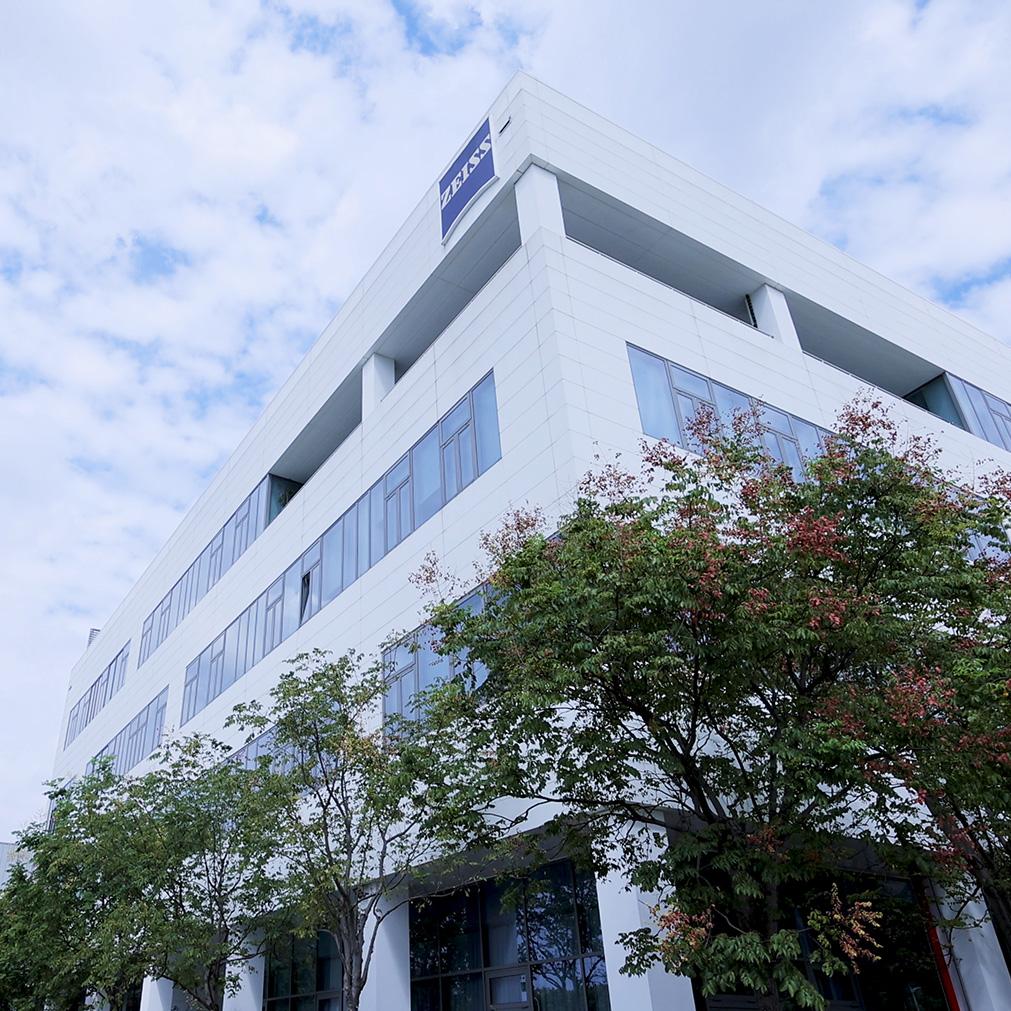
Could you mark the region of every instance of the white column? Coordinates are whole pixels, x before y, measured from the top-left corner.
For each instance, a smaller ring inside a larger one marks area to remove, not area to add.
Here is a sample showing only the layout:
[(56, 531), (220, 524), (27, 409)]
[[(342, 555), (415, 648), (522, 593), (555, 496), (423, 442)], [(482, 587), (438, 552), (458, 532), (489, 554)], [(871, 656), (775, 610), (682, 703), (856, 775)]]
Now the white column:
[[(966, 1006), (962, 1011), (986, 1011), (1011, 1008), (1011, 977), (992, 926), (988, 921), (979, 926), (953, 930), (950, 937), (954, 958), (952, 975), (956, 986), (964, 994)], [(976, 901), (963, 910), (963, 915), (971, 921), (985, 916), (985, 905)]]
[(543, 229), (558, 235), (565, 235), (557, 179), (554, 174), (536, 165), (529, 165), (515, 185), (515, 195), (522, 243), (527, 243), (538, 229)]
[(223, 1006), (223, 1011), (262, 1011), (264, 979), (266, 959), (262, 955), (245, 962), (239, 970), (240, 978), (240, 989), (234, 994), (226, 995)]
[(361, 1011), (391, 1011), (410, 1008), (410, 988), (409, 905), (405, 902), (387, 913), (378, 931), (368, 980), (362, 994)]
[(798, 351), (801, 347), (786, 298), (782, 291), (764, 283), (750, 295), (758, 329)]
[(374, 353), (364, 364), (362, 372), (362, 416), (363, 420), (374, 411), (381, 401), (392, 389), (395, 383), (395, 364), (394, 359)]
[(597, 878), (597, 893), (604, 947), (611, 1007), (615, 1009), (632, 1009), (636, 1011), (694, 1011), (695, 1004), (690, 981), (686, 978), (668, 974), (660, 967), (655, 967), (642, 976), (628, 976), (619, 973), (626, 957), (625, 949), (619, 940), (620, 935), (639, 929), (650, 922), (649, 900), (635, 889), (629, 889), (619, 875), (606, 879)]
[(145, 978), (142, 985), (140, 1005), (140, 1011), (172, 1011), (173, 985), (171, 981), (164, 979)]

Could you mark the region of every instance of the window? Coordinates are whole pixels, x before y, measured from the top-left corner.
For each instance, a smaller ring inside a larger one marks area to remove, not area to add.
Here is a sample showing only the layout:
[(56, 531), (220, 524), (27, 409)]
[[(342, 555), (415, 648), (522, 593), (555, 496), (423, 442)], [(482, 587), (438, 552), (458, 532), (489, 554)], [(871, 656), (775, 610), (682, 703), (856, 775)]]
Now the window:
[(435, 514), (443, 506), (443, 481), (440, 469), (439, 434), (437, 428), (433, 428), (415, 446), (411, 451), (411, 472), (413, 476), (413, 505), (415, 522), (419, 525)]
[(159, 746), (163, 735), (168, 693), (167, 687), (150, 703), (98, 753), (88, 767), (89, 772), (93, 770), (95, 761), (106, 756), (114, 756), (113, 769), (119, 775), (124, 775)]
[(124, 686), (130, 646), (129, 640), (125, 645), (90, 686), (70, 712), (64, 739), (64, 749), (68, 746), (104, 707), (118, 690)]
[(442, 422), (440, 427), (443, 467), (448, 498), (456, 495), (473, 480), (476, 473), (476, 447), (471, 416), (470, 397), (464, 399), (453, 408)]
[(265, 610), (264, 655), (274, 649), (282, 640), (282, 614), (284, 590), (284, 577), (273, 583), (266, 593)]
[(325, 931), (318, 931), (315, 938), (305, 938), (288, 935), (276, 942), (267, 954), (263, 1011), (342, 1011), (342, 969), (334, 936)]
[(723, 424), (730, 427), (736, 415), (755, 409), (759, 411), (764, 447), (773, 459), (789, 467), (797, 481), (805, 479), (804, 461), (820, 454), (824, 437), (828, 434), (825, 430), (747, 396), (735, 390), (628, 344), (629, 358), (643, 430), (647, 435), (665, 439), (685, 449), (694, 449), (697, 445), (691, 434), (691, 425), (701, 407), (711, 408)]
[(411, 1011), (480, 1011), (500, 1007), (570, 1011), (609, 1011), (610, 1007), (594, 877), (577, 871), (569, 860), (545, 865), (527, 877), (503, 877), (437, 897), (412, 899), (410, 910)]
[[(965, 427), (975, 434), (1011, 452), (1011, 404), (986, 392), (981, 389), (954, 376), (946, 375), (947, 384), (966, 423)], [(926, 387), (920, 389), (925, 391)]]
[(405, 455), (386, 475), (384, 485), (386, 536), (386, 552), (390, 551), (412, 531), (410, 483), (411, 476), (409, 455)]
[(300, 622), (306, 621), (319, 610), (321, 595), (321, 542), (317, 541), (302, 557), (302, 573), (300, 607)]
[[(493, 374), (489, 374), (435, 425), (364, 494), (230, 626), (230, 632), (207, 648), (187, 668), (182, 717), (183, 724), (344, 590), (501, 456)], [(424, 666), (421, 675), (426, 687), (447, 664), (427, 640), (422, 643)], [(448, 453), (452, 461), (451, 481), (447, 480), (444, 463)], [(263, 484), (257, 493), (262, 501), (266, 495)], [(475, 607), (484, 602), (478, 594)], [(241, 527), (236, 517), (235, 531)]]
[[(411, 719), (420, 716), (414, 700), (415, 695), (430, 688), (461, 670), (466, 662), (466, 654), (459, 656), (442, 655), (439, 651), (439, 632), (426, 623), (384, 653), (384, 663), (390, 683), (384, 705), (384, 717), (396, 715)], [(480, 613), (485, 603), (485, 589), (482, 585), (459, 601), (460, 607), (472, 613)], [(473, 670), (476, 686), (480, 686), (487, 677), (487, 668), (478, 661)]]
[(264, 529), (267, 494), (267, 479), (263, 480), (243, 502), (144, 622), (137, 665), (141, 666), (221, 577), (248, 548)]

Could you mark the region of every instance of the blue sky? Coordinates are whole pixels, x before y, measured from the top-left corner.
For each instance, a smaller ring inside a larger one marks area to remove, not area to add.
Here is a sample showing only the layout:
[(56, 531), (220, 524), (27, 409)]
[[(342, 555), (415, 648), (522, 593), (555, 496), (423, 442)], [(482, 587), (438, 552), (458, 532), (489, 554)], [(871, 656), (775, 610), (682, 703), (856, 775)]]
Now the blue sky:
[(40, 783), (50, 773), (69, 669), (84, 650), (89, 627), (102, 625), (214, 473), (514, 70), (522, 67), (707, 173), (996, 334), (1011, 341), (1011, 9), (1003, 0), (851, 0), (843, 5), (784, 0), (762, 5), (676, 0), (615, 4), (606, 0), (290, 0), (222, 0), (155, 5), (112, 0), (90, 4), (50, 2), (0, 8), (0, 234), (0, 568), (0, 840), (41, 810)]

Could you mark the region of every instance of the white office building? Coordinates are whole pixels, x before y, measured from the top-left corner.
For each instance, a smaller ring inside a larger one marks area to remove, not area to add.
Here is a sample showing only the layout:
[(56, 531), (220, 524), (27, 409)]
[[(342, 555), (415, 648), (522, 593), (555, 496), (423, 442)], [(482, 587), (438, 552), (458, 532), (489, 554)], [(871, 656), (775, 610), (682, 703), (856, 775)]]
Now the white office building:
[[(995, 463), (1011, 468), (1011, 351), (1000, 342), (523, 74), (506, 87), (253, 427), (72, 670), (55, 776), (74, 777), (99, 753), (114, 754), (121, 771), (140, 771), (165, 732), (205, 731), (228, 739), (222, 724), (236, 702), (267, 696), (286, 658), (313, 647), (371, 652), (393, 631), (423, 622), (424, 595), (408, 578), (429, 551), (463, 574), (478, 556), (478, 538), (511, 507), (529, 503), (559, 515), (599, 453), (635, 459), (644, 435), (680, 438), (682, 418), (696, 403), (762, 402), (783, 460), (794, 462), (854, 395), (871, 385), (908, 430), (934, 435), (946, 462), (972, 475)], [(586, 879), (563, 861), (548, 869), (559, 907), (573, 910), (566, 950), (536, 951), (533, 943), (491, 944), (487, 920), (495, 884), (458, 898), (475, 935), (451, 957), (418, 956), (418, 947), (439, 925), (405, 909), (385, 927), (364, 1001), (370, 1011), (490, 1010), (495, 1007), (632, 1011), (686, 1011), (700, 1006), (688, 981), (656, 970), (643, 977), (624, 977), (618, 935), (646, 921), (645, 900), (614, 881)], [(962, 1011), (1011, 1009), (1011, 981), (989, 927), (959, 935), (949, 983)], [(230, 1003), (236, 1011), (278, 1011), (323, 1005), (324, 995), (260, 966)], [(169, 1011), (172, 987), (151, 979), (144, 984), (143, 1011)], [(833, 1007), (886, 1011), (860, 990), (832, 993)], [(943, 1007), (939, 971), (909, 1007)], [(405, 673), (405, 698), (419, 675), (414, 666)], [(750, 1006), (729, 996), (710, 1008)], [(326, 939), (315, 954), (325, 977)]]

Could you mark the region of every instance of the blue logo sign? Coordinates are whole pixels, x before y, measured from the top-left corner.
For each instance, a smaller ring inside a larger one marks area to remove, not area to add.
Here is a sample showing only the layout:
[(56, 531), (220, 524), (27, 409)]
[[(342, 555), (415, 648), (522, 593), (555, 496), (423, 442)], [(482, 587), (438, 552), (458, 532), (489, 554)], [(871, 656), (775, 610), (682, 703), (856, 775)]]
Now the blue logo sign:
[(494, 167), (490, 122), (487, 118), (439, 182), (442, 238), (444, 243), (456, 223), (467, 208), (491, 182), (497, 178)]

